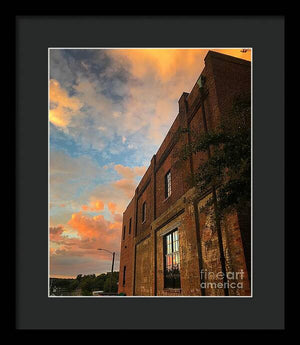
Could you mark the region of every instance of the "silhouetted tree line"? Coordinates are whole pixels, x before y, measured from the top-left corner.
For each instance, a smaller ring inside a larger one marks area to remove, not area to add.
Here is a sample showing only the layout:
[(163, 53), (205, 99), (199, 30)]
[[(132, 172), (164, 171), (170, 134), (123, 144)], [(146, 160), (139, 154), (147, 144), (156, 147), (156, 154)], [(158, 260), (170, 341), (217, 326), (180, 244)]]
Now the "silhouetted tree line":
[(119, 272), (113, 272), (112, 279), (112, 285), (110, 291), (110, 280), (111, 274), (110, 272), (104, 273), (97, 276), (94, 274), (89, 275), (85, 275), (79, 274), (76, 279), (54, 278), (50, 278), (50, 295), (74, 295), (91, 296), (94, 291), (102, 291), (105, 293), (117, 293), (118, 289), (118, 282)]

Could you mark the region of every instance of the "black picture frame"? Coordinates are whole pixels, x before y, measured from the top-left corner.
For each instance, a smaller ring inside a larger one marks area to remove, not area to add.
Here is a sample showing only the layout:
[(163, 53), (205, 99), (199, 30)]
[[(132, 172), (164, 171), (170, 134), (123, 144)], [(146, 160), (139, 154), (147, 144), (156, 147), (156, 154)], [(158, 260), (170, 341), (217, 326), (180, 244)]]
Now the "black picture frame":
[[(16, 98), (15, 121), (15, 185), (16, 189), (15, 220), (15, 236), (12, 242), (15, 268), (15, 312), (13, 323), (16, 330), (35, 330), (82, 329), (86, 330), (123, 329), (189, 329), (214, 330), (218, 329), (285, 330), (284, 284), (285, 280), (284, 259), (284, 153), (285, 101), (284, 97), (285, 77), (285, 18), (284, 14), (262, 15), (150, 15), (122, 16), (121, 15), (68, 15), (63, 16), (41, 15), (15, 15), (15, 94)], [(254, 286), (253, 297), (249, 299), (177, 298), (87, 299), (48, 299), (48, 97), (48, 47), (239, 47), (251, 47), (253, 51), (253, 196), (253, 262)], [(171, 317), (165, 317), (166, 310)], [(34, 285), (27, 283), (34, 281)]]

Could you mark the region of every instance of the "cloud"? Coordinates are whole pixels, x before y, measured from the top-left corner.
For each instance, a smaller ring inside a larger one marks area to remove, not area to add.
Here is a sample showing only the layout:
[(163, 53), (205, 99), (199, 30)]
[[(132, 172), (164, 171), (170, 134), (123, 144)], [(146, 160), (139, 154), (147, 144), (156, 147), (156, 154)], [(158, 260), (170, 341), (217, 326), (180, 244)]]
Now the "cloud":
[[(77, 60), (73, 54), (79, 50), (59, 51), (52, 50), (50, 56), (50, 71), (52, 78), (50, 81), (50, 106), (49, 117), (52, 124), (77, 141), (82, 146), (88, 149), (92, 146), (96, 150), (102, 150), (107, 142), (107, 139), (112, 139), (116, 132), (113, 125), (109, 125), (112, 114), (119, 112), (119, 102), (115, 102), (111, 97), (105, 95), (106, 86), (99, 82), (99, 76), (95, 72), (95, 68), (89, 68), (88, 62)], [(98, 67), (103, 61), (99, 58), (93, 66)], [(93, 56), (93, 50), (90, 55)]]
[[(100, 151), (104, 149), (109, 150), (113, 155), (122, 152), (122, 146), (137, 147), (137, 139), (139, 143), (138, 149), (147, 152), (146, 148), (150, 146), (148, 141), (152, 139), (151, 146), (159, 144), (176, 115), (178, 107), (177, 101), (185, 87), (189, 87), (196, 78), (194, 71), (191, 71), (192, 67), (199, 72), (198, 68), (194, 67), (194, 60), (203, 53), (198, 50), (147, 50), (143, 49), (133, 50), (111, 50), (98, 50), (98, 54), (90, 52), (91, 63), (79, 57), (84, 53), (74, 50), (59, 52), (51, 51), (51, 68), (54, 76), (58, 79), (60, 70), (64, 87), (60, 84), (59, 80), (51, 79), (50, 96), (51, 102), (50, 121), (56, 126), (61, 128), (87, 148), (89, 145)], [(121, 145), (113, 147), (110, 142), (116, 137), (120, 138)], [(67, 66), (67, 73), (64, 72), (64, 65)], [(107, 68), (100, 69), (101, 64)], [(103, 61), (110, 61), (107, 65)]]
[(182, 93), (191, 89), (204, 66), (203, 58), (207, 51), (196, 49), (122, 49), (118, 50), (107, 50), (106, 53), (116, 65), (121, 66), (129, 71), (131, 78), (126, 82), (127, 94), (123, 101), (123, 109), (122, 116), (124, 119), (121, 129), (125, 135), (135, 133), (144, 129), (145, 133), (144, 142), (151, 140), (157, 145), (159, 145), (178, 112), (178, 106), (177, 102)]
[(224, 54), (232, 56), (246, 60), (251, 61), (251, 49), (247, 49), (247, 52), (243, 52), (240, 50), (244, 49), (242, 46), (241, 48), (235, 49), (211, 49), (214, 51)]
[[(103, 201), (105, 205), (109, 205), (109, 203), (114, 203), (116, 206), (116, 213), (123, 213), (127, 205), (130, 200), (130, 197), (129, 197), (123, 193), (120, 193), (120, 189), (119, 189), (114, 186), (114, 182), (113, 182), (105, 184), (96, 186), (93, 190), (88, 193), (87, 196), (88, 198), (99, 199)], [(109, 212), (111, 212), (110, 209)]]
[[(73, 200), (85, 191), (91, 189), (93, 185), (95, 186), (112, 180), (114, 177), (110, 170), (109, 166), (99, 166), (97, 162), (90, 157), (85, 155), (82, 155), (78, 157), (72, 157), (64, 152), (51, 150), (50, 155), (50, 194), (51, 202), (55, 204), (69, 204), (69, 200)], [(94, 205), (92, 207), (96, 207), (97, 200), (93, 200)]]
[(50, 107), (49, 118), (50, 122), (59, 127), (64, 127), (68, 126), (71, 120), (74, 116), (78, 115), (79, 111), (83, 105), (78, 98), (74, 97), (69, 97), (67, 91), (62, 88), (60, 84), (57, 80), (51, 79), (50, 82)]
[[(123, 107), (124, 108), (123, 115), (124, 121), (122, 130), (131, 133), (139, 131), (144, 127), (146, 130), (144, 142), (153, 141), (157, 146), (161, 143), (178, 112), (178, 100), (183, 92), (189, 92), (192, 88), (204, 67), (204, 58), (208, 51), (207, 49), (118, 49), (105, 51), (117, 66), (122, 66), (130, 72), (131, 79), (129, 78), (126, 85), (127, 89), (127, 96), (124, 100)], [(240, 49), (219, 50), (219, 52), (243, 58), (251, 58), (250, 51), (245, 54), (240, 52)]]
[(58, 227), (50, 227), (50, 241), (57, 242), (59, 242), (61, 239), (61, 235), (63, 234), (64, 230), (65, 229), (61, 226), (56, 226)]
[(100, 211), (104, 210), (104, 203), (100, 200), (93, 200), (95, 201), (91, 201), (90, 206), (88, 205), (82, 205), (82, 210), (87, 211)]
[(116, 212), (117, 206), (115, 203), (111, 202), (109, 202), (108, 205), (108, 207), (111, 213), (114, 214)]
[(103, 94), (103, 90), (97, 81), (93, 81), (86, 79), (81, 80), (77, 80), (77, 84), (73, 87), (77, 92), (76, 94), (78, 98), (84, 104), (92, 108), (100, 113), (104, 113), (111, 112), (113, 108), (113, 101), (107, 97)]
[(129, 198), (131, 198), (133, 197), (136, 186), (136, 184), (134, 180), (130, 179), (122, 179), (113, 183), (114, 186), (118, 189), (119, 189), (126, 194), (125, 195)]
[(91, 217), (87, 215), (83, 215), (81, 211), (77, 213), (74, 213), (68, 223), (73, 229), (77, 230), (78, 234), (83, 238), (97, 238), (100, 236), (106, 240), (110, 239), (118, 234), (113, 231), (111, 231), (112, 227), (112, 223), (106, 220), (103, 215), (98, 215)]
[[(68, 255), (55, 255), (51, 256), (50, 261), (50, 277), (75, 277), (79, 274), (87, 275), (85, 274), (94, 274), (98, 275), (104, 272), (110, 272), (111, 268), (111, 255), (107, 253), (95, 250), (94, 256), (78, 256), (76, 252), (72, 253), (68, 253)], [(115, 257), (115, 270), (119, 270), (119, 257)]]
[[(126, 145), (132, 148), (137, 146), (137, 139), (139, 143), (138, 148), (144, 152), (151, 143), (152, 151), (158, 148), (178, 112), (178, 99), (184, 91), (190, 91), (204, 66), (204, 57), (207, 53), (207, 49), (104, 49), (86, 51), (78, 50), (59, 51), (51, 50), (51, 74), (59, 79), (60, 73), (64, 88), (58, 80), (52, 79), (50, 90), (52, 107), (50, 113), (50, 121), (55, 125), (66, 130), (68, 134), (74, 138), (87, 148), (91, 145), (95, 149), (100, 151), (105, 150), (115, 154), (122, 152), (122, 146)], [(250, 51), (245, 54), (238, 49), (223, 50), (216, 51), (244, 58), (251, 58)], [(120, 138), (121, 145), (117, 145), (112, 148), (111, 141)]]
[(169, 80), (176, 74), (178, 69), (188, 69), (194, 66), (196, 58), (203, 55), (203, 50), (191, 49), (121, 49), (119, 50), (108, 50), (109, 54), (120, 63), (124, 64), (128, 63), (132, 74), (137, 78), (143, 78), (154, 73), (155, 77), (165, 81)]
[[(102, 272), (107, 270), (107, 266), (111, 259), (108, 257), (106, 252), (99, 252), (97, 249), (101, 247), (111, 251), (115, 251), (119, 256), (119, 251), (122, 221), (122, 217), (116, 214), (113, 222), (106, 220), (103, 215), (91, 216), (78, 212), (73, 214), (67, 223), (67, 226), (77, 233), (79, 237), (67, 237), (68, 230), (64, 226), (50, 227), (50, 239), (51, 243), (50, 252), (51, 274), (63, 274), (76, 275), (80, 273), (89, 273)], [(99, 267), (91, 271), (87, 264), (96, 261)], [(115, 266), (118, 270), (118, 258)]]
[(120, 175), (124, 177), (124, 178), (114, 182), (113, 185), (116, 188), (122, 191), (128, 198), (132, 198), (137, 184), (135, 178), (141, 176), (146, 172), (146, 168), (145, 166), (135, 167), (131, 168), (131, 167), (124, 166), (120, 164), (116, 164), (114, 168), (118, 173)]
[(130, 168), (132, 167), (123, 166), (122, 164), (118, 164), (114, 166), (114, 169), (121, 175), (125, 178), (129, 179), (133, 179), (138, 176), (143, 176), (146, 171), (146, 167), (144, 166), (136, 167)]
[[(140, 79), (150, 76), (154, 76), (159, 81), (167, 83), (183, 71), (189, 74), (193, 72), (200, 74), (201, 69), (204, 65), (204, 58), (209, 50), (207, 49), (118, 49), (116, 50), (107, 50), (107, 53), (120, 65), (127, 65), (132, 75), (137, 78)], [(239, 49), (209, 49), (215, 51), (244, 59), (251, 60), (251, 50), (250, 48), (246, 54)]]
[(122, 215), (120, 214), (113, 214), (113, 218), (116, 223), (122, 223), (123, 219)]

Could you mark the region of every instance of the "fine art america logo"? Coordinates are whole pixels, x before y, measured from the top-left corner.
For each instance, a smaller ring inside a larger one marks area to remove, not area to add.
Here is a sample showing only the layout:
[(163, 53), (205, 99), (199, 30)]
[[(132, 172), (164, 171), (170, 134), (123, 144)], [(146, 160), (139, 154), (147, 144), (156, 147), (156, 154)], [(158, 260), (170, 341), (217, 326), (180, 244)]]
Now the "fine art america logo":
[[(242, 289), (243, 287), (244, 272), (242, 268), (239, 272), (227, 272), (226, 275), (222, 272), (213, 272), (209, 271), (206, 269), (201, 269), (200, 275), (201, 277), (201, 288), (221, 288)], [(227, 279), (227, 281), (224, 280), (225, 276)]]

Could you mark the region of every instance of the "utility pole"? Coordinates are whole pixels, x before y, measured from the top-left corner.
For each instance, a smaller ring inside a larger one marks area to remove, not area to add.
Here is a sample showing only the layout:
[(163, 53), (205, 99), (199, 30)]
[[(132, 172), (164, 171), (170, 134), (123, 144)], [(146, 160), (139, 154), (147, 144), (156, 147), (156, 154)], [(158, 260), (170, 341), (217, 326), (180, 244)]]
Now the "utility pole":
[(114, 266), (115, 252), (113, 252), (112, 255), (113, 256), (112, 259), (112, 267), (111, 271), (110, 284), (110, 291), (112, 294), (112, 282), (113, 272)]
[(105, 251), (111, 254), (112, 254), (112, 266), (111, 270), (110, 283), (110, 293), (112, 293), (112, 279), (114, 267), (115, 253), (116, 252), (112, 252), (108, 250), (102, 248), (98, 248), (99, 251)]

